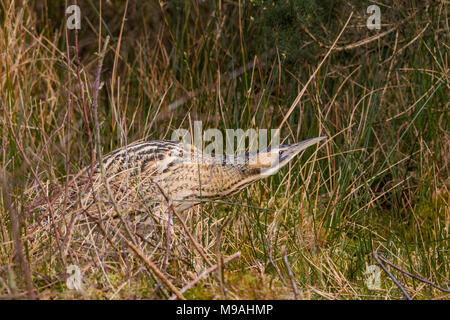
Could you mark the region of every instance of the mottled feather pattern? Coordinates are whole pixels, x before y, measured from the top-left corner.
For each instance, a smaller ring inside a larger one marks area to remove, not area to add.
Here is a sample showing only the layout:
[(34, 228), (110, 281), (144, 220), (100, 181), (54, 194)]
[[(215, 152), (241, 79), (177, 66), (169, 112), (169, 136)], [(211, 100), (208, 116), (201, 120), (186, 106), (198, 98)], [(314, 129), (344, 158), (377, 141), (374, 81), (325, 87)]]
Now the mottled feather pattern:
[[(235, 193), (245, 187), (249, 183), (241, 183), (243, 179), (249, 177), (250, 173), (245, 170), (246, 165), (223, 165), (223, 158), (204, 155), (192, 146), (177, 142), (160, 140), (156, 141), (136, 143), (114, 151), (104, 156), (102, 160), (103, 170), (114, 200), (122, 207), (127, 204), (133, 210), (147, 210), (149, 205), (153, 209), (160, 206), (166, 207), (167, 201), (158, 186), (160, 187), (177, 210), (184, 210), (198, 203), (203, 199), (215, 199)], [(73, 196), (80, 196), (83, 185), (87, 188), (81, 202), (84, 207), (91, 206), (94, 200), (110, 206), (111, 199), (104, 185), (100, 164), (97, 164), (92, 171), (92, 187), (88, 185), (91, 168), (87, 166), (77, 181)], [(259, 172), (252, 170), (254, 175)]]

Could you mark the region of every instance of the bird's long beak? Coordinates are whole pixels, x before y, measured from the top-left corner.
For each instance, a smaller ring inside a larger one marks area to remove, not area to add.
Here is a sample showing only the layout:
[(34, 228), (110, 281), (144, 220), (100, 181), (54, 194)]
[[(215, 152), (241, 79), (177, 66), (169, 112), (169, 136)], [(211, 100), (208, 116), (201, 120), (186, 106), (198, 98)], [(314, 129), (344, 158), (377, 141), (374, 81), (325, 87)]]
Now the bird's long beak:
[(327, 136), (322, 136), (320, 137), (312, 138), (304, 141), (293, 144), (287, 145), (283, 145), (277, 146), (267, 149), (267, 155), (265, 155), (270, 157), (270, 161), (268, 166), (264, 168), (261, 168), (261, 176), (266, 177), (275, 174), (293, 158), (302, 151), (311, 146), (327, 138)]

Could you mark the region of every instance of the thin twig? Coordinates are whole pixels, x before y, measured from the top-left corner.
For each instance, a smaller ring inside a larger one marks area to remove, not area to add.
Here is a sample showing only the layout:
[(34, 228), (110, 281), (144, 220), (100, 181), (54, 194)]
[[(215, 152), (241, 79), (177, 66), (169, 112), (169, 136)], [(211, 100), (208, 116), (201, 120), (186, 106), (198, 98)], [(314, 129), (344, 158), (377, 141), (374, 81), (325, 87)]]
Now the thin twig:
[[(72, 85), (71, 76), (72, 74), (69, 70), (68, 74), (67, 93), (67, 111), (63, 121), (61, 127), (67, 129), (67, 136), (70, 137), (70, 128), (72, 121), (71, 117), (72, 109)], [(65, 171), (66, 173), (64, 189), (64, 199), (63, 210), (65, 211), (67, 207), (69, 186), (68, 184), (69, 180), (69, 176), (70, 152), (70, 143), (71, 139), (66, 139), (65, 160)], [(66, 51), (67, 67), (70, 71), (71, 60), (70, 59), (69, 32), (69, 29), (65, 27), (65, 37)], [(65, 2), (65, 12), (67, 12), (68, 2), (67, 0)], [(36, 168), (36, 172), (38, 172), (39, 159)], [(45, 144), (40, 153), (42, 153), (46, 147)], [(50, 139), (54, 133), (53, 131), (48, 141), (52, 141)], [(40, 160), (42, 157), (40, 154), (39, 158)]]
[[(105, 54), (109, 41), (109, 36), (107, 36), (105, 40), (104, 46), (99, 54), (99, 58), (93, 90), (93, 94), (92, 111), (94, 120), (95, 136), (95, 147), (100, 167), (101, 167), (102, 177), (103, 179), (103, 171), (102, 164), (101, 160), (102, 156), (100, 136), (100, 131), (98, 117), (98, 95), (100, 88), (100, 79), (103, 62)], [(95, 194), (94, 187), (92, 184), (92, 194), (95, 202)], [(101, 210), (99, 210), (99, 214), (101, 215)]]
[(280, 270), (276, 264), (275, 263), (273, 259), (273, 250), (270, 244), (270, 241), (268, 237), (266, 237), (266, 241), (268, 246), (269, 252), (269, 260), (274, 267), (282, 283), (286, 286), (288, 286), (287, 285), (282, 275)]
[(386, 273), (392, 280), (397, 286), (403, 294), (406, 299), (408, 300), (412, 300), (412, 299), (401, 284), (398, 281), (387, 269), (383, 263), (381, 261), (376, 251), (374, 251), (373, 254), (372, 254), (375, 260)]
[(87, 130), (88, 136), (88, 142), (91, 147), (91, 153), (90, 151), (91, 161), (91, 167), (89, 171), (89, 176), (91, 182), (92, 179), (95, 161), (95, 157), (93, 141), (89, 120), (87, 107), (86, 102), (84, 95), (84, 87), (83, 82), (81, 78), (81, 74), (80, 65), (81, 63), (79, 59), (78, 33), (78, 29), (75, 29), (75, 49), (76, 71), (77, 77), (79, 84), (80, 96), (84, 119)]
[(290, 278), (292, 289), (293, 290), (295, 299), (298, 300), (298, 290), (295, 281), (294, 276), (292, 271), (288, 260), (285, 246), (283, 245), (281, 249), (282, 250), (283, 260), (287, 270), (289, 278)]
[[(398, 29), (398, 25), (386, 31), (367, 38), (361, 40), (354, 43), (342, 46), (335, 46), (332, 50), (337, 51), (351, 50), (367, 44), (374, 41), (379, 39), (391, 33), (397, 29)], [(325, 48), (330, 49), (331, 47), (323, 43), (316, 38), (306, 27), (307, 26), (301, 26), (301, 27), (310, 38), (314, 41), (321, 47)]]
[(381, 260), (394, 268), (399, 271), (411, 277), (420, 281), (428, 284), (436, 288), (437, 289), (447, 293), (450, 293), (450, 290), (443, 288), (427, 279), (423, 277), (410, 273), (407, 271), (393, 264), (385, 259), (380, 255), (379, 258)]
[[(93, 94), (93, 101), (92, 108), (94, 121), (95, 133), (95, 145), (99, 166), (100, 166), (101, 176), (104, 185), (106, 189), (111, 202), (112, 202), (113, 206), (125, 228), (128, 235), (133, 242), (137, 244), (135, 237), (133, 235), (127, 222), (124, 218), (117, 206), (109, 186), (109, 184), (106, 178), (105, 171), (101, 160), (102, 156), (101, 152), (100, 129), (98, 118), (98, 93), (100, 89), (100, 79), (103, 61), (105, 54), (109, 41), (109, 36), (107, 36), (102, 50), (99, 54), (99, 62), (97, 67), (96, 78), (94, 83)], [(93, 196), (95, 196), (95, 192), (93, 186), (92, 188)], [(128, 166), (127, 168), (127, 177), (128, 175)], [(127, 160), (128, 162), (128, 156), (126, 156)], [(128, 187), (127, 192), (128, 194)]]

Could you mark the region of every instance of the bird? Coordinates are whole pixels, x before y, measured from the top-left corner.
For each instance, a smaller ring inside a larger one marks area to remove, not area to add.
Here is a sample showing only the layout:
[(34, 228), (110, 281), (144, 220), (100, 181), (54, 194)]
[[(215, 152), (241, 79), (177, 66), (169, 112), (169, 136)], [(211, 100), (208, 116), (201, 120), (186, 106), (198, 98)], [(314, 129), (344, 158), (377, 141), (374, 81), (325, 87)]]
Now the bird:
[(275, 174), (303, 150), (327, 138), (325, 135), (296, 143), (284, 145), (279, 145), (235, 155), (208, 154), (204, 153), (193, 145), (181, 141), (159, 140), (137, 142), (115, 150), (105, 155), (93, 166), (86, 166), (77, 176), (68, 193), (60, 192), (58, 201), (53, 201), (55, 207), (64, 205), (65, 209), (83, 208), (83, 210), (97, 211), (102, 207), (110, 211), (149, 212), (160, 219), (167, 219), (168, 208), (181, 212), (190, 208), (204, 201), (212, 201), (225, 198), (237, 193), (253, 183)]

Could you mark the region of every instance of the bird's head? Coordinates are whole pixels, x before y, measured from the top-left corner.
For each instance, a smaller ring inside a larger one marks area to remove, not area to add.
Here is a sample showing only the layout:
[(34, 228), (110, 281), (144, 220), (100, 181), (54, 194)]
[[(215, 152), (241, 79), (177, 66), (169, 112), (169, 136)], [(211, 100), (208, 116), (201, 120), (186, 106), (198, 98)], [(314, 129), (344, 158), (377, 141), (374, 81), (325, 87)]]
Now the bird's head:
[(248, 159), (247, 166), (250, 171), (259, 172), (259, 177), (264, 178), (275, 174), (293, 158), (302, 151), (308, 147), (313, 145), (327, 138), (325, 135), (320, 137), (312, 138), (304, 141), (292, 144), (275, 146), (253, 152), (248, 153)]

